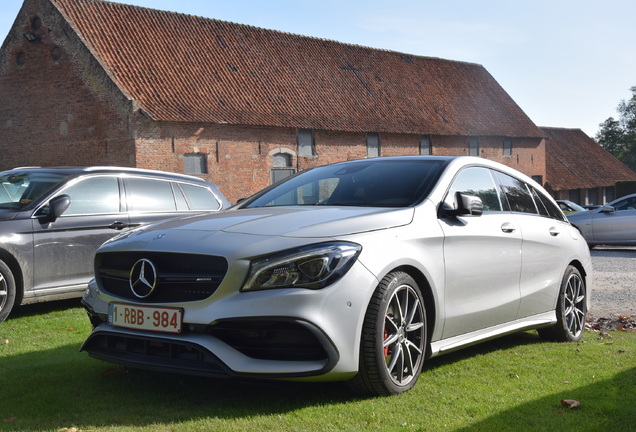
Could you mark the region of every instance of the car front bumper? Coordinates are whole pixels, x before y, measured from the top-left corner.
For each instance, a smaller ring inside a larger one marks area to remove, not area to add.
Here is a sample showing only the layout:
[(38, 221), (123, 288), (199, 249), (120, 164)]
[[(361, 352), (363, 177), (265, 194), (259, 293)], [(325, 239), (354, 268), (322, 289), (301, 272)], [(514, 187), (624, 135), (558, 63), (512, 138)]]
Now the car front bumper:
[(362, 324), (369, 299), (379, 281), (362, 265), (357, 262), (344, 277), (332, 285), (321, 290), (283, 289), (252, 292), (236, 292), (229, 295), (214, 295), (204, 301), (169, 305), (184, 308), (182, 332), (178, 334), (123, 328), (108, 324), (108, 307), (111, 302), (122, 303), (122, 299), (110, 296), (98, 290), (95, 281), (91, 282), (83, 301), (94, 328), (80, 349), (92, 357), (133, 368), (220, 377), (284, 378), (310, 380), (341, 380), (354, 376), (358, 371), (359, 347)]

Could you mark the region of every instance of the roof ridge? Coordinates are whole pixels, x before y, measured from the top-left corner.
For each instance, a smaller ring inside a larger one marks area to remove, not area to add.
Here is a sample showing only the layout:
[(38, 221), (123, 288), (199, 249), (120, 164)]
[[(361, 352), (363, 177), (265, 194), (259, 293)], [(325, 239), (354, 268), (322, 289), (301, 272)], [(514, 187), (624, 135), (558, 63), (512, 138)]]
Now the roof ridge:
[(542, 126), (538, 126), (540, 129), (545, 130), (552, 130), (559, 131), (557, 130), (566, 131), (581, 131), (581, 132), (585, 133), (581, 128), (571, 127), (556, 127)]

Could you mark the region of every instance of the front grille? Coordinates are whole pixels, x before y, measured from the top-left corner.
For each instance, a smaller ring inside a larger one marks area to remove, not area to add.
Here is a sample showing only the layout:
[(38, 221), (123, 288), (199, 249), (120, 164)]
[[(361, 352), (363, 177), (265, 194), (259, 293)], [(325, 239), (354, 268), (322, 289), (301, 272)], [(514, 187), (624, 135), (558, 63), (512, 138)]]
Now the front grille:
[[(97, 254), (95, 262), (96, 272), (96, 279), (103, 290), (111, 295), (144, 303), (169, 303), (198, 301), (210, 297), (216, 290), (222, 281), (227, 271), (228, 266), (227, 261), (224, 257), (206, 255), (151, 252), (107, 252)], [(153, 263), (157, 273), (157, 280), (155, 290), (148, 297), (140, 298), (133, 292), (130, 281), (131, 271), (134, 265), (141, 259), (145, 259)]]

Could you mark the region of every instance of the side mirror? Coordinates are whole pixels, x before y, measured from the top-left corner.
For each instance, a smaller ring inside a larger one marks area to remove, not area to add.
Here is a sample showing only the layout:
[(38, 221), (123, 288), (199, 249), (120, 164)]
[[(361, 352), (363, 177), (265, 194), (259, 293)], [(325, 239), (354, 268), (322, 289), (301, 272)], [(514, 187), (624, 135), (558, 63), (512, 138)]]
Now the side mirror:
[(69, 196), (65, 194), (52, 198), (49, 202), (49, 206), (50, 210), (46, 217), (47, 221), (53, 222), (67, 210), (71, 203), (71, 200)]
[(455, 208), (449, 208), (448, 204), (444, 204), (443, 210), (446, 215), (453, 216), (481, 216), (483, 213), (483, 202), (479, 197), (458, 192), (456, 192), (455, 199)]
[(600, 212), (601, 213), (611, 213), (615, 212), (615, 208), (613, 206), (605, 205), (601, 207)]

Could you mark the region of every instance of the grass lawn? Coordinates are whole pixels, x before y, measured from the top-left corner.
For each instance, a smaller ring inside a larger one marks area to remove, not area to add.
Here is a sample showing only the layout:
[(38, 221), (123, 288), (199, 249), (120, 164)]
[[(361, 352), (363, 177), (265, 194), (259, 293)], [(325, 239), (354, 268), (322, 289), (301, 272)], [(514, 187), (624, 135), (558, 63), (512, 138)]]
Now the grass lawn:
[[(393, 431), (636, 431), (636, 331), (586, 332), (580, 343), (550, 343), (542, 341), (535, 332), (525, 332), (486, 343), (427, 361), (419, 381), (414, 390), (398, 396), (365, 399), (354, 397), (343, 383), (301, 383), (219, 380), (128, 370), (90, 358), (77, 350), (91, 330), (79, 300), (25, 306), (0, 326), (0, 431)], [(576, 400), (580, 404), (576, 409), (562, 405), (561, 400)]]

